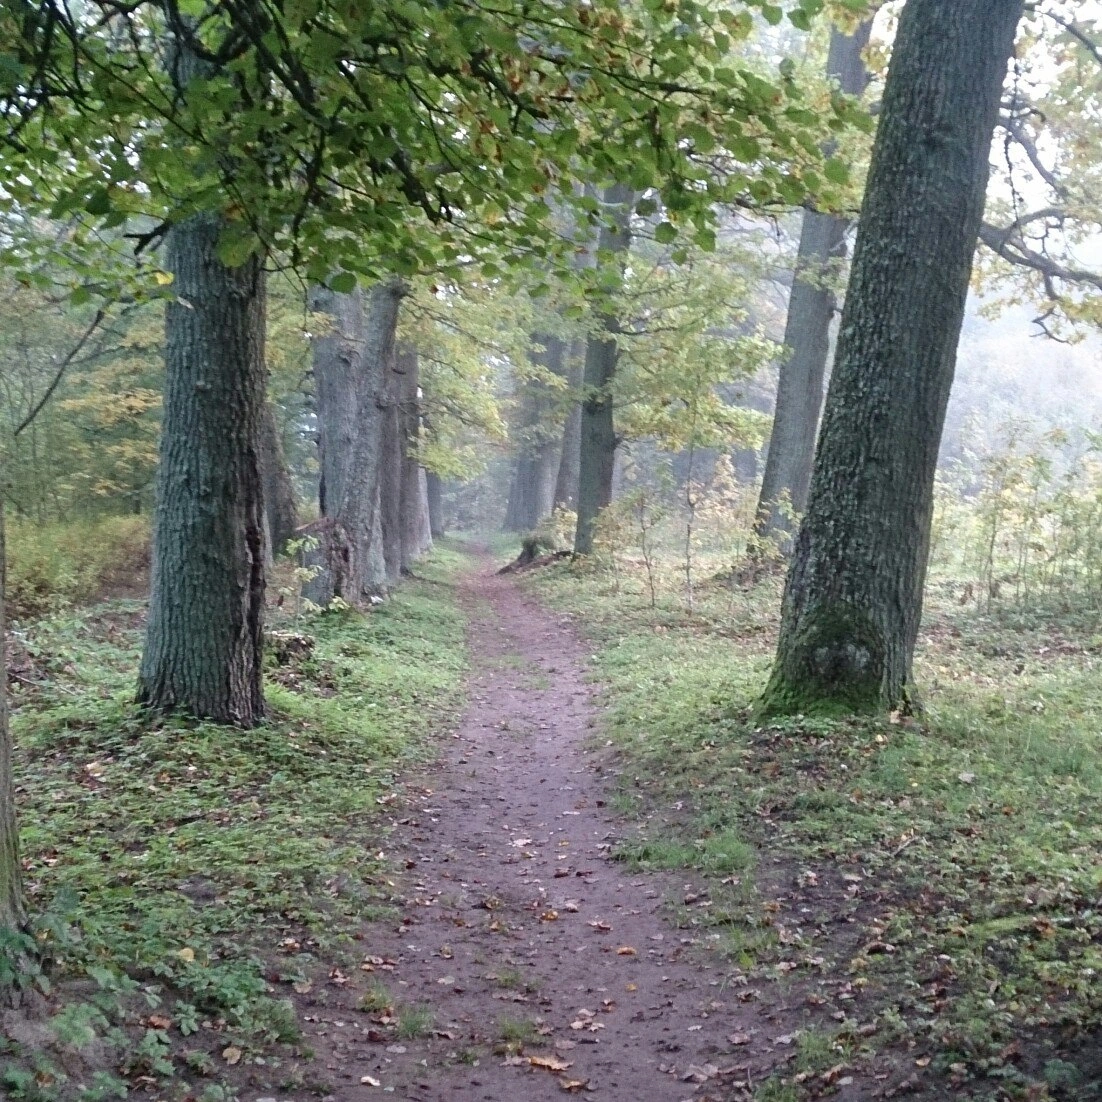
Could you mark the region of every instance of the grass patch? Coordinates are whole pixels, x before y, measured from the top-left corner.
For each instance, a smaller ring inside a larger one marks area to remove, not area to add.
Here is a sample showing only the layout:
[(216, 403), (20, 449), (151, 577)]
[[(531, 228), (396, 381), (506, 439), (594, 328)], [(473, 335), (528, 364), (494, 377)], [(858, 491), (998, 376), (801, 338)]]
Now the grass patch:
[[(745, 918), (719, 930), (734, 958), (764, 978), (783, 965), (786, 977), (812, 991), (824, 1017), (859, 1015), (865, 1030), (836, 1042), (853, 1046), (851, 1060), (901, 1079), (916, 1075), (915, 1097), (1085, 1101), (1102, 1098), (1102, 1063), (1097, 1056), (1102, 1028), (1102, 733), (1102, 680), (1097, 676), (1098, 618), (1057, 610), (1029, 617), (1016, 610), (1000, 618), (934, 602), (924, 630), (917, 673), (928, 711), (922, 723), (874, 719), (792, 720), (757, 726), (750, 713), (771, 660), (778, 582), (735, 595), (717, 586), (700, 587), (692, 616), (668, 597), (652, 613), (637, 584), (564, 565), (543, 570), (526, 582), (557, 608), (573, 611), (596, 645), (595, 674), (608, 688), (605, 734), (619, 750), (620, 778), (615, 804), (636, 818), (636, 834), (622, 845), (620, 855), (642, 866), (696, 868), (716, 886), (745, 872), (756, 873), (760, 896)], [(810, 1098), (830, 1085), (795, 1071), (762, 1088), (761, 1098)]]
[[(219, 1085), (196, 1067), (223, 1068), (225, 1048), (244, 1051), (243, 1066), (273, 1043), (294, 1044), (298, 1026), (288, 995), (318, 969), (351, 958), (352, 932), (387, 907), (385, 858), (380, 850), (379, 820), (395, 795), (398, 773), (432, 750), (428, 738), (451, 722), (459, 703), (465, 663), (462, 616), (452, 598), (452, 580), (462, 561), (456, 553), (440, 549), (389, 602), (367, 616), (345, 613), (319, 614), (297, 625), (317, 640), (312, 654), (293, 669), (271, 670), (267, 691), (271, 718), (255, 731), (169, 720), (148, 724), (131, 704), (140, 640), (139, 605), (118, 602), (39, 623), (18, 640), (29, 675), (15, 702), (16, 771), (28, 891), (51, 980), (59, 994), (45, 1021), (61, 1039), (38, 1055), (9, 1053), (8, 1068), (50, 1080), (50, 1097), (68, 1097), (93, 1085), (49, 1057), (90, 1033), (115, 1054), (107, 1077), (118, 1091), (137, 1082), (192, 1082), (196, 1096)], [(421, 1033), (424, 1015), (414, 1007), (407, 1027)], [(13, 1098), (39, 1097), (8, 1085)]]

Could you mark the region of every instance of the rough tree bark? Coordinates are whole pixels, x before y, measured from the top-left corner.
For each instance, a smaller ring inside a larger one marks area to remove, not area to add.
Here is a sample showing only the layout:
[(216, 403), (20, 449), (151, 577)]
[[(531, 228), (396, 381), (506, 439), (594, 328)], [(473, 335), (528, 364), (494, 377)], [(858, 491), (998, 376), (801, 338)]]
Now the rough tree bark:
[[(612, 389), (619, 356), (618, 335), (621, 330), (619, 319), (611, 309), (605, 309), (597, 319), (598, 333), (590, 335), (587, 341), (583, 378), (580, 433), (578, 503), (574, 550), (576, 556), (592, 553), (597, 515), (611, 503), (615, 455), (618, 442), (615, 432)], [(631, 241), (630, 222), (634, 193), (628, 185), (616, 184), (606, 189), (602, 197), (608, 221), (601, 228), (598, 239), (598, 264), (604, 256), (623, 271)]]
[(317, 604), (326, 605), (336, 596), (354, 607), (385, 595), (388, 576), (384, 560), (380, 510), (380, 484), (383, 468), (386, 391), (392, 361), (399, 310), (406, 289), (400, 281), (392, 280), (374, 286), (365, 296), (358, 290), (346, 295), (319, 289), (314, 296), (314, 308), (333, 319), (329, 331), (315, 338), (313, 351), (319, 434), (319, 501), (321, 518), (315, 529), (320, 545), (316, 561), (320, 572), (307, 588), (307, 595)]
[(581, 419), (582, 415), (580, 396), (582, 391), (585, 359), (585, 342), (575, 338), (570, 344), (567, 354), (567, 378), (569, 390), (569, 402), (563, 428), (561, 454), (553, 500), (553, 508), (575, 509), (577, 504), (580, 458)]
[(215, 252), (223, 222), (214, 214), (197, 214), (174, 226), (168, 234), (166, 256), (176, 296), (165, 309), (166, 374), (153, 541), (153, 562), (149, 619), (139, 678), (138, 701), (156, 712), (180, 711), (192, 716), (250, 727), (262, 719), (261, 652), (265, 581), (262, 491), (258, 457), (260, 426), (265, 400), (265, 282), (261, 258), (255, 255), (237, 268), (225, 267)]
[(431, 539), (441, 539), (445, 537), (446, 533), (443, 498), (443, 486), (441, 478), (435, 473), (431, 471), (426, 471), (426, 495)]
[[(6, 551), (4, 537), (3, 501), (0, 499), (0, 936), (20, 930), (26, 919), (19, 852), (19, 843), (12, 769), (12, 747), (8, 723), (4, 600), (5, 586)], [(5, 1001), (0, 992), (0, 1004)]]
[(425, 473), (420, 466), (417, 454), (421, 419), (419, 391), (419, 358), (415, 349), (402, 349), (397, 356), (401, 453), (400, 511), (401, 521), (401, 568), (403, 573), (408, 573), (414, 563), (428, 551), (431, 546)]
[[(784, 358), (780, 365), (773, 422), (757, 510), (755, 532), (760, 542), (773, 541), (787, 554), (790, 550), (794, 526), (792, 512), (802, 513), (806, 507), (829, 348), (829, 330), (838, 303), (832, 280), (838, 274), (831, 269), (846, 256), (846, 237), (851, 224), (848, 218), (807, 210), (803, 218), (784, 336)], [(827, 71), (844, 93), (859, 95), (866, 90), (870, 77), (861, 55), (871, 34), (871, 19), (860, 25), (852, 36), (834, 28), (828, 54)]]
[(262, 412), (260, 426), (259, 452), (265, 520), (266, 556), (273, 557), (281, 552), (288, 541), (293, 537), (298, 524), (296, 495), (290, 470), (288, 466), (272, 402), (266, 402)]
[[(551, 513), (560, 458), (560, 432), (557, 420), (558, 395), (542, 379), (532, 378), (524, 381), (520, 415), (520, 437), (503, 528), (507, 531), (527, 532), (537, 527), (541, 520)], [(533, 363), (559, 377), (565, 377), (567, 346), (563, 340), (551, 334), (537, 333), (531, 339), (540, 350), (530, 353)]]
[(910, 706), (913, 651), (920, 618), (929, 540), (934, 473), (989, 172), (988, 158), (1006, 68), (1022, 8), (1021, 0), (909, 0), (901, 15), (886, 84), (806, 514), (800, 527), (787, 577), (777, 658), (760, 707), (765, 714), (791, 714), (808, 710), (870, 710)]

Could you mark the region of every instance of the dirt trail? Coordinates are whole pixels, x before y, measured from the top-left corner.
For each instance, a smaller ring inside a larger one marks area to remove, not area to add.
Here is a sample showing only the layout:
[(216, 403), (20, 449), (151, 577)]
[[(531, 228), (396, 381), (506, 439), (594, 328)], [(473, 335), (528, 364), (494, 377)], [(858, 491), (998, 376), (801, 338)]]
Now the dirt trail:
[[(496, 577), (486, 563), (463, 582), (473, 668), (468, 709), (447, 759), (409, 795), (386, 849), (405, 860), (400, 923), (369, 927), (364, 946), (372, 970), (328, 991), (308, 1015), (309, 1040), (322, 1055), (331, 1096), (338, 1102), (389, 1097), (423, 1100), (561, 1099), (570, 1091), (611, 1102), (667, 1102), (748, 1099), (777, 1033), (736, 968), (707, 956), (663, 916), (664, 901), (687, 891), (681, 879), (632, 873), (609, 857), (618, 828), (604, 808), (605, 792), (590, 741), (598, 712), (585, 677), (585, 653), (566, 620), (538, 606), (510, 577)], [(383, 984), (398, 1008), (429, 1004), (434, 1015), (417, 1036), (401, 1035), (385, 1009), (365, 1014), (356, 1007), (373, 981)], [(506, 1051), (503, 1041), (524, 1039), (520, 1053)]]

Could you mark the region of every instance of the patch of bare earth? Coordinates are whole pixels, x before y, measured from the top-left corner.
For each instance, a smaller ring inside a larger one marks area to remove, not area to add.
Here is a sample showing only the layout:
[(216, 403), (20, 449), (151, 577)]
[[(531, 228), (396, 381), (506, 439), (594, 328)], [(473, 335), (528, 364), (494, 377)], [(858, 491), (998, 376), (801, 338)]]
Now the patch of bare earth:
[(302, 997), (307, 1043), (319, 1057), (312, 1074), (334, 1102), (382, 1098), (470, 1100), (557, 1099), (569, 1092), (615, 1102), (730, 1102), (752, 1098), (755, 1085), (792, 1053), (792, 1037), (806, 1011), (768, 1000), (735, 965), (708, 952), (667, 920), (665, 901), (685, 897), (683, 879), (631, 872), (610, 857), (618, 827), (604, 807), (605, 794), (591, 740), (598, 712), (585, 676), (585, 652), (566, 621), (538, 606), (508, 577), (495, 577), (487, 567), (464, 582), (473, 664), (468, 709), (446, 758), (407, 792), (383, 846), (405, 871), (395, 888), (400, 918), (363, 929), (364, 963), (352, 976), (335, 975)]

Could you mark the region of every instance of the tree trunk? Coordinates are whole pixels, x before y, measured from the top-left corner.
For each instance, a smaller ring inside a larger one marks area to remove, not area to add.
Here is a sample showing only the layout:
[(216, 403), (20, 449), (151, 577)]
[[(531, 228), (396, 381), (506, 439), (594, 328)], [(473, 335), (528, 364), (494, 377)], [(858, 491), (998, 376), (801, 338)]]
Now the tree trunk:
[(287, 463), (272, 403), (266, 401), (261, 415), (259, 451), (265, 519), (266, 548), (268, 556), (273, 557), (281, 552), (286, 544), (294, 535), (298, 524), (296, 498), (291, 473)]
[[(613, 386), (619, 354), (617, 337), (621, 330), (619, 319), (611, 309), (605, 309), (597, 318), (599, 335), (591, 335), (587, 342), (583, 379), (583, 396), (581, 408), (578, 503), (574, 551), (576, 555), (590, 554), (593, 548), (595, 524), (600, 511), (611, 503), (615, 454), (618, 443), (614, 428)], [(623, 274), (631, 241), (630, 220), (634, 193), (628, 185), (616, 184), (606, 189), (603, 196), (606, 216), (613, 223), (602, 225), (598, 239), (598, 263), (615, 263)]]
[[(0, 498), (0, 939), (22, 928), (26, 920), (19, 853), (19, 842), (12, 771), (12, 747), (8, 722), (6, 667), (5, 611), (4, 606), (6, 554), (4, 535), (3, 502)], [(5, 1001), (0, 992), (0, 1003)]]
[(138, 701), (157, 712), (181, 711), (189, 715), (249, 727), (262, 719), (261, 652), (264, 598), (263, 513), (258, 444), (265, 397), (265, 290), (262, 260), (255, 255), (237, 268), (227, 268), (215, 252), (223, 223), (217, 215), (200, 213), (171, 228), (165, 252), (177, 297), (166, 306), (166, 375), (153, 542), (154, 549), (149, 619), (139, 679)]
[[(526, 532), (533, 530), (553, 509), (556, 478), (560, 460), (559, 393), (538, 377), (523, 382), (518, 448), (504, 526), (507, 531)], [(559, 378), (565, 377), (567, 346), (563, 340), (550, 334), (538, 333), (531, 338), (534, 345), (540, 348), (529, 353), (532, 362)]]
[(431, 545), (429, 530), (427, 493), (424, 475), (419, 463), (417, 449), (420, 436), (419, 359), (415, 349), (404, 349), (397, 356), (397, 365), (399, 396), (399, 419), (401, 450), (400, 514), (401, 518), (401, 568), (403, 573), (408, 573), (414, 562), (425, 554)]
[(852, 270), (806, 513), (800, 527), (786, 584), (777, 657), (761, 706), (766, 714), (907, 707), (911, 702), (912, 656), (920, 618), (931, 521), (933, 479), (987, 183), (990, 146), (1008, 60), (1022, 8), (1021, 0), (909, 0), (900, 17), (858, 230)]
[[(845, 258), (850, 219), (813, 211), (804, 213), (784, 337), (785, 355), (780, 365), (774, 416), (754, 529), (759, 541), (774, 541), (785, 554), (790, 553), (794, 524), (793, 513), (802, 513), (806, 506), (829, 347), (829, 331), (838, 301), (832, 282), (839, 274), (835, 269)], [(872, 24), (871, 19), (860, 25), (852, 36), (833, 29), (826, 68), (844, 93), (859, 95), (866, 90), (870, 78), (861, 55), (868, 42)]]
[(321, 521), (315, 526), (320, 544), (317, 560), (320, 572), (307, 588), (307, 595), (317, 604), (327, 605), (335, 596), (356, 608), (385, 594), (388, 576), (384, 560), (380, 502), (386, 410), (385, 405), (400, 305), (406, 289), (399, 281), (393, 280), (374, 286), (365, 298), (359, 290), (346, 295), (322, 290), (315, 292), (315, 309), (331, 315), (332, 330), (314, 340), (314, 364), (319, 435)]
[(442, 481), (436, 473), (430, 471), (426, 473), (426, 495), (431, 539), (441, 539), (445, 537), (446, 531), (443, 503), (443, 488)]
[(567, 357), (568, 370), (569, 402), (563, 429), (561, 455), (553, 500), (553, 508), (576, 509), (579, 477), (581, 421), (582, 414), (580, 397), (582, 392), (585, 357), (585, 343), (575, 339), (570, 345)]
[(400, 379), (395, 367), (395, 359), (393, 353), (386, 372), (386, 386), (381, 404), (382, 422), (381, 462), (379, 488), (380, 492), (380, 518), (386, 576), (393, 583), (401, 577), (402, 557), (402, 526), (401, 493), (403, 458), (400, 406)]

